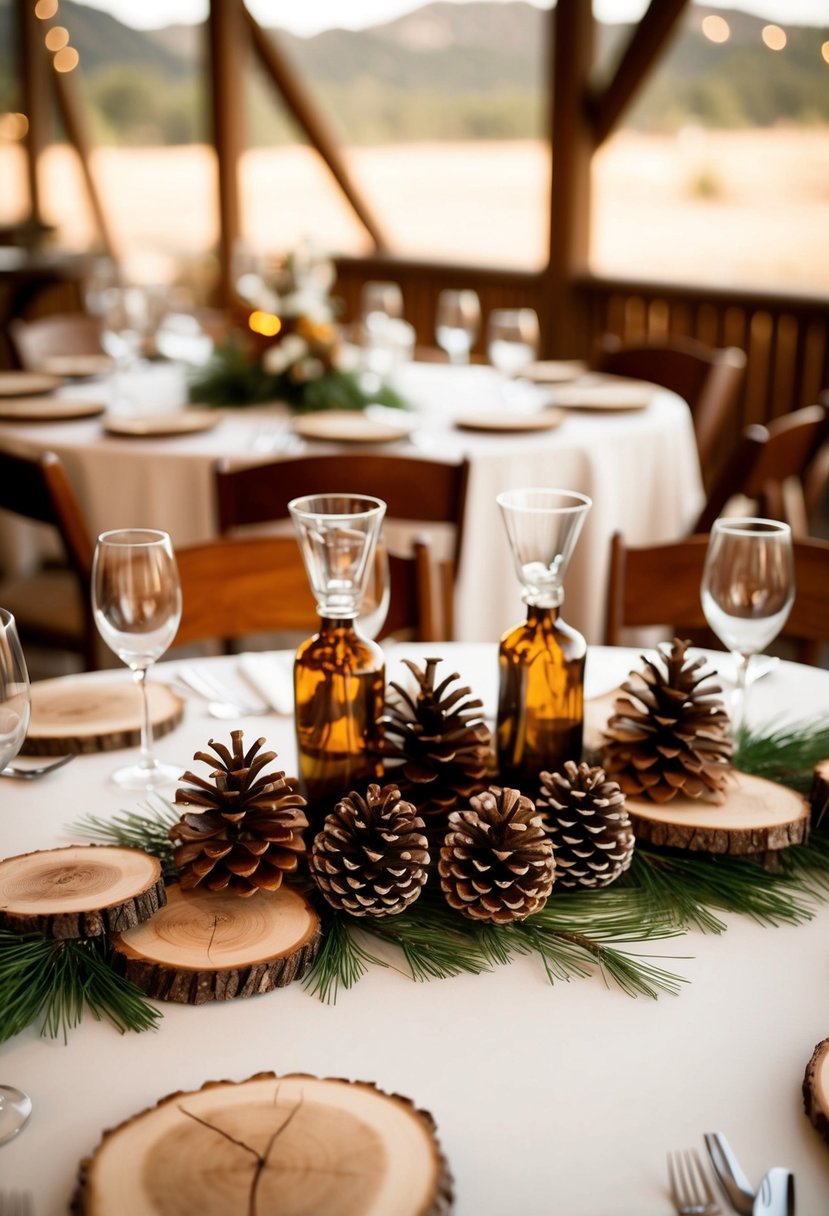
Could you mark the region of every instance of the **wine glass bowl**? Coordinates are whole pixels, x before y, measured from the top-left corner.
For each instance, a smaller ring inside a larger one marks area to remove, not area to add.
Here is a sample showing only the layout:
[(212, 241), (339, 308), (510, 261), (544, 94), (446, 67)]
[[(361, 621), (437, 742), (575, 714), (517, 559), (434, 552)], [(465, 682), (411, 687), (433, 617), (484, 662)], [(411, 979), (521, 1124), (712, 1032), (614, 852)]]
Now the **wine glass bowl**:
[(11, 612), (0, 608), (0, 771), (19, 753), (27, 733), (30, 716), (30, 684), (25, 660), (17, 631), (15, 619)]
[(170, 538), (166, 532), (147, 529), (121, 529), (99, 535), (93, 560), (92, 579), (92, 605), (96, 626), (107, 646), (129, 667), (140, 687), (142, 696), (141, 755), (139, 763), (118, 770), (113, 776), (117, 784), (129, 789), (149, 789), (179, 779), (180, 769), (176, 766), (160, 764), (152, 755), (152, 734), (146, 684), (147, 671), (172, 643), (178, 628), (182, 606), (181, 587)]
[(292, 500), (288, 505), (297, 533), (304, 562), (320, 616), (330, 619), (353, 619), (357, 617), (370, 578), (375, 572), (372, 566), (386, 504), (370, 495), (308, 495)]
[(539, 326), (537, 314), (530, 308), (496, 309), (489, 314), (487, 325), (487, 350), (489, 361), (503, 376), (510, 377), (516, 375), (537, 357), (539, 341)]
[(791, 610), (795, 592), (794, 565), (791, 530), (787, 523), (753, 517), (725, 518), (715, 520), (710, 535), (701, 584), (701, 600), (704, 615), (711, 629), (736, 658), (737, 678), (732, 711), (732, 726), (735, 731), (743, 724), (748, 668), (752, 656), (761, 653), (779, 634)]
[(468, 289), (457, 290), (449, 289), (439, 292), (436, 315), (436, 339), (438, 344), (446, 353), (451, 364), (468, 364), (470, 353), (479, 333), (481, 315), (479, 299), (475, 291)]

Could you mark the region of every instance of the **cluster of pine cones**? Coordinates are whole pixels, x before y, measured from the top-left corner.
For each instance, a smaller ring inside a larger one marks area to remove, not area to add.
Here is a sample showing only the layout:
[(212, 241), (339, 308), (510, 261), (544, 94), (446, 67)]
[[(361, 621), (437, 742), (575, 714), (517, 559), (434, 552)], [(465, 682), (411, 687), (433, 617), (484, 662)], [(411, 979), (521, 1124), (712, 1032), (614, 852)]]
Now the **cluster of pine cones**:
[[(647, 659), (645, 673), (626, 682), (606, 731), (602, 767), (568, 761), (560, 773), (542, 772), (536, 799), (493, 783), (491, 737), (481, 713), (482, 705), (453, 674), (434, 684), (439, 659), (427, 659), (424, 668), (408, 663), (418, 687), (414, 696), (396, 684), (384, 718), (383, 752), (389, 783), (347, 793), (335, 806), (307, 852), (310, 872), (329, 904), (354, 916), (388, 916), (404, 911), (421, 893), (435, 861), (439, 883), (449, 905), (471, 919), (498, 924), (523, 919), (542, 908), (553, 889), (606, 887), (630, 866), (635, 841), (624, 799), (627, 792), (664, 801), (678, 794), (721, 800), (731, 752), (727, 716), (701, 669), (704, 661), (687, 659), (687, 643), (676, 641), (661, 655), (666, 669)], [(266, 777), (262, 771), (275, 753), (260, 753), (261, 739), (246, 754), (240, 731), (233, 731), (233, 751), (210, 742), (221, 763), (208, 781), (186, 774), (192, 787), (177, 791), (176, 801), (194, 807), (171, 832), (183, 886), (227, 887), (244, 896), (279, 887), (283, 874), (293, 872), (303, 851), (304, 801), (280, 773)], [(195, 758), (214, 764), (213, 756), (199, 752)]]

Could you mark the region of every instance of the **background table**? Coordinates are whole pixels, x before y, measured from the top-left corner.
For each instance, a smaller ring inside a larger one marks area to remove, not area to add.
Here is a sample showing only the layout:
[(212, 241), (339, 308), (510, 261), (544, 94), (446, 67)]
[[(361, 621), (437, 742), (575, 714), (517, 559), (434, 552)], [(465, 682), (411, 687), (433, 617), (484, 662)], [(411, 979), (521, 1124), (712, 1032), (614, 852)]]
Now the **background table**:
[[(524, 611), (495, 497), (502, 490), (537, 485), (579, 490), (594, 500), (566, 581), (565, 618), (594, 642), (602, 640), (609, 543), (613, 530), (621, 529), (630, 545), (659, 543), (685, 535), (702, 506), (703, 494), (693, 429), (687, 405), (672, 393), (654, 389), (647, 409), (618, 412), (569, 411), (557, 430), (528, 434), (482, 434), (459, 430), (453, 425), (456, 414), (492, 406), (502, 388), (495, 372), (487, 366), (458, 368), (437, 364), (413, 364), (399, 371), (398, 387), (415, 405), (418, 426), (409, 440), (375, 449), (454, 461), (467, 454), (471, 462), (465, 545), (457, 591), (456, 632), (459, 640), (491, 641), (522, 619)], [(100, 418), (57, 423), (0, 423), (0, 444), (24, 453), (50, 448), (63, 458), (95, 534), (110, 528), (140, 526), (167, 529), (179, 546), (204, 540), (215, 534), (212, 465), (221, 456), (249, 464), (293, 453), (260, 450), (276, 420), (287, 416), (278, 406), (223, 410), (218, 427), (205, 433), (159, 439), (120, 438), (104, 434)], [(174, 403), (183, 390), (167, 367), (150, 368), (143, 391), (154, 409)], [(0, 562), (14, 566), (20, 557), (19, 531), (6, 528), (0, 536)], [(71, 393), (86, 398), (107, 392), (104, 384), (91, 382), (72, 386)], [(333, 444), (305, 443), (305, 451), (338, 450)]]
[[(161, 1006), (164, 1016), (158, 1031), (124, 1037), (88, 1016), (65, 1044), (39, 1037), (35, 1027), (0, 1047), (0, 1079), (28, 1090), (35, 1103), (30, 1124), (17, 1139), (0, 1148), (0, 1187), (32, 1189), (37, 1216), (65, 1216), (79, 1160), (97, 1146), (101, 1133), (173, 1091), (196, 1088), (209, 1079), (241, 1080), (261, 1070), (365, 1079), (409, 1096), (433, 1114), (456, 1181), (457, 1216), (667, 1216), (666, 1150), (701, 1145), (703, 1131), (725, 1130), (753, 1180), (774, 1163), (796, 1170), (799, 1216), (823, 1216), (829, 1191), (829, 1149), (803, 1114), (800, 1084), (815, 1043), (829, 1034), (829, 905), (820, 905), (811, 923), (769, 929), (733, 915), (723, 936), (696, 933), (640, 947), (689, 981), (678, 997), (630, 998), (595, 977), (548, 985), (539, 959), (525, 958), (487, 974), (417, 984), (393, 969), (374, 968), (331, 1007), (295, 985), (256, 998), (197, 1007)], [(71, 842), (68, 825), (87, 812), (103, 816), (138, 805), (140, 797), (120, 792), (107, 779), (122, 755), (88, 755), (35, 784), (4, 782), (0, 792), (3, 855)], [(751, 689), (750, 711), (757, 722), (777, 718), (787, 703), (794, 718), (827, 709), (829, 672), (783, 664)], [(158, 742), (159, 757), (185, 766), (209, 737), (227, 738), (228, 725), (208, 718), (201, 705), (192, 703), (180, 728)], [(494, 645), (443, 646), (438, 651), (482, 694), (491, 714), (497, 675)], [(638, 662), (638, 653), (592, 648), (588, 658), (588, 691), (605, 691)], [(247, 740), (264, 734), (289, 773), (296, 770), (290, 719), (273, 716), (243, 721)], [(107, 672), (86, 679), (128, 679), (126, 672)], [(407, 646), (397, 654), (424, 655), (426, 648)], [(172, 666), (159, 665), (158, 676), (169, 677)], [(388, 674), (401, 671), (393, 656)]]

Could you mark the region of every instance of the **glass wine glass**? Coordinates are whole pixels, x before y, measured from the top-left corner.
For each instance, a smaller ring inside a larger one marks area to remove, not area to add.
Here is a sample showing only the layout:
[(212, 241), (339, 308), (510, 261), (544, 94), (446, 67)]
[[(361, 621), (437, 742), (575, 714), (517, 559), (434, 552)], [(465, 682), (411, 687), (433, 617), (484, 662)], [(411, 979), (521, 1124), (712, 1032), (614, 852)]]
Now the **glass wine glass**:
[(361, 296), (362, 337), (365, 363), (368, 371), (379, 377), (387, 375), (397, 363), (398, 331), (403, 315), (403, 299), (401, 290), (397, 282), (369, 281), (363, 285)]
[(181, 586), (170, 537), (166, 532), (146, 529), (124, 529), (104, 533), (99, 536), (93, 560), (92, 579), (92, 604), (96, 625), (106, 644), (132, 671), (142, 695), (140, 762), (115, 771), (113, 777), (117, 784), (127, 789), (150, 789), (179, 779), (181, 767), (162, 764), (152, 755), (152, 733), (146, 683), (148, 669), (168, 649), (178, 629), (182, 607)]
[(468, 364), (471, 349), (479, 333), (481, 315), (479, 299), (475, 291), (468, 289), (461, 290), (442, 290), (438, 297), (436, 316), (436, 337), (438, 345), (448, 354), (450, 364)]
[(30, 687), (27, 669), (17, 630), (15, 619), (11, 612), (0, 608), (0, 771), (19, 753), (25, 738), (30, 718)]
[(515, 376), (537, 357), (539, 338), (539, 324), (536, 312), (529, 308), (513, 309), (495, 309), (489, 315), (487, 326), (487, 350), (490, 363), (506, 377)]
[(701, 585), (702, 608), (709, 626), (734, 655), (737, 666), (736, 686), (732, 702), (732, 729), (735, 734), (744, 723), (748, 668), (752, 656), (763, 651), (779, 633), (789, 614), (794, 598), (794, 566), (791, 529), (787, 524), (773, 520), (748, 517), (716, 519), (711, 530)]

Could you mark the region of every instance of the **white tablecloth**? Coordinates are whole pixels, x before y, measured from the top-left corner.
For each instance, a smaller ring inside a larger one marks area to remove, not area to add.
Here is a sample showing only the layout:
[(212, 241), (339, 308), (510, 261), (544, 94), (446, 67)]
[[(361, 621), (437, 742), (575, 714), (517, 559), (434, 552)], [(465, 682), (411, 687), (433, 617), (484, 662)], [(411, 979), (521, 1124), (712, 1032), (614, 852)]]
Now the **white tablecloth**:
[[(218, 1078), (241, 1080), (262, 1069), (364, 1079), (409, 1096), (433, 1114), (456, 1181), (456, 1216), (667, 1216), (666, 1150), (701, 1145), (703, 1131), (724, 1129), (754, 1182), (774, 1163), (796, 1171), (799, 1216), (824, 1216), (829, 1192), (829, 1149), (804, 1116), (799, 1085), (815, 1044), (829, 1034), (829, 906), (822, 905), (806, 925), (766, 928), (732, 915), (722, 936), (690, 934), (640, 947), (689, 980), (678, 997), (630, 998), (594, 977), (549, 986), (539, 960), (526, 958), (487, 974), (417, 984), (393, 969), (374, 969), (330, 1007), (296, 985), (252, 999), (194, 1007), (165, 1006), (158, 1031), (125, 1037), (88, 1016), (65, 1045), (28, 1030), (1, 1047), (0, 1080), (27, 1089), (35, 1103), (31, 1121), (18, 1138), (0, 1148), (0, 1188), (30, 1188), (36, 1216), (64, 1216), (80, 1159), (95, 1148), (102, 1132), (172, 1092)], [(124, 754), (87, 755), (36, 784), (2, 782), (0, 816), (3, 855), (69, 843), (68, 826), (84, 813), (104, 815), (137, 805), (140, 797), (119, 792), (107, 779)], [(829, 707), (829, 672), (783, 664), (750, 690), (750, 711), (755, 720), (775, 719), (790, 704), (794, 718)], [(191, 703), (183, 725), (157, 743), (159, 756), (184, 766), (209, 737), (227, 738), (228, 725), (208, 718), (201, 704)], [(494, 646), (442, 646), (439, 650), (494, 709), (496, 662)], [(588, 657), (588, 692), (608, 689), (638, 661), (637, 653), (593, 648)], [(248, 739), (264, 734), (289, 773), (295, 771), (293, 733), (290, 719), (273, 716), (242, 721)], [(107, 672), (86, 679), (128, 679), (126, 672)], [(424, 654), (424, 648), (401, 647), (401, 654)]]
[[(463, 431), (452, 425), (455, 414), (492, 405), (501, 389), (497, 375), (487, 366), (456, 368), (438, 364), (413, 364), (398, 373), (400, 389), (417, 408), (419, 425), (411, 440), (382, 449), (452, 461), (468, 454), (472, 464), (467, 511), (467, 530), (457, 593), (456, 634), (461, 641), (492, 641), (523, 618), (524, 611), (495, 497), (501, 490), (537, 485), (584, 491), (594, 500), (566, 580), (565, 618), (594, 642), (602, 639), (609, 539), (613, 531), (621, 528), (630, 544), (650, 544), (677, 538), (686, 533), (702, 506), (703, 493), (690, 413), (683, 400), (663, 390), (654, 390), (648, 409), (619, 412), (569, 411), (558, 430), (528, 434), (486, 434)], [(211, 466), (222, 455), (252, 464), (270, 458), (255, 448), (276, 411), (260, 408), (223, 411), (220, 425), (208, 433), (159, 439), (121, 438), (103, 434), (100, 419), (34, 424), (0, 422), (0, 444), (25, 452), (50, 448), (63, 458), (95, 534), (110, 528), (137, 526), (164, 528), (180, 546), (215, 535)], [(150, 405), (176, 400), (168, 368), (151, 368), (144, 390)], [(0, 534), (0, 565), (9, 563), (13, 539), (6, 523)], [(105, 391), (101, 384), (72, 385), (71, 393), (88, 398)], [(306, 451), (332, 450), (332, 445), (306, 444)]]

